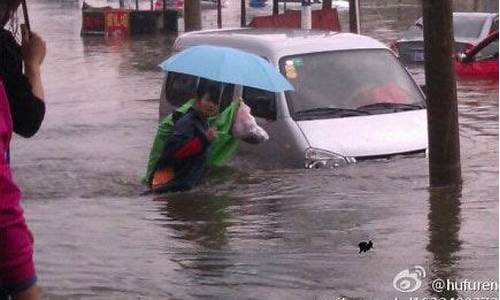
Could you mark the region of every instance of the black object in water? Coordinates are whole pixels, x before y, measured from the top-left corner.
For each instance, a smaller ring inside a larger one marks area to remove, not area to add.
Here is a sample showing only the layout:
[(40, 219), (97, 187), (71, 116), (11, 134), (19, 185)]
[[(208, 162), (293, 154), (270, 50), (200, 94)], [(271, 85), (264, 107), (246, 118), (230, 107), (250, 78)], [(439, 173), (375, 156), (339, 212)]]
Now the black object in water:
[(369, 250), (372, 248), (373, 248), (373, 244), (371, 240), (368, 242), (364, 242), (364, 241), (359, 243), (358, 245), (360, 249), (359, 253), (368, 251)]

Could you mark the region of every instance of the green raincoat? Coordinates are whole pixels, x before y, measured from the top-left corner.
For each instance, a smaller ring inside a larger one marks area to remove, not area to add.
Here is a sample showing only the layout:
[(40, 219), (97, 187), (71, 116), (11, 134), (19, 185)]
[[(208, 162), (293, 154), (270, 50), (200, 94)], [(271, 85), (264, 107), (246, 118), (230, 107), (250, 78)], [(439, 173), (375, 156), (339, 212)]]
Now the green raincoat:
[[(208, 165), (215, 166), (221, 166), (231, 158), (237, 149), (238, 145), (238, 140), (232, 136), (231, 131), (233, 121), (240, 104), (241, 99), (233, 100), (225, 110), (208, 120), (209, 126), (217, 128), (218, 137), (210, 144), (208, 152)], [(172, 114), (169, 114), (161, 121), (154, 140), (149, 156), (146, 173), (142, 181), (144, 184), (149, 185), (157, 163), (168, 140), (174, 123), (172, 118)], [(194, 99), (191, 99), (175, 111), (185, 113), (191, 108), (194, 103)]]

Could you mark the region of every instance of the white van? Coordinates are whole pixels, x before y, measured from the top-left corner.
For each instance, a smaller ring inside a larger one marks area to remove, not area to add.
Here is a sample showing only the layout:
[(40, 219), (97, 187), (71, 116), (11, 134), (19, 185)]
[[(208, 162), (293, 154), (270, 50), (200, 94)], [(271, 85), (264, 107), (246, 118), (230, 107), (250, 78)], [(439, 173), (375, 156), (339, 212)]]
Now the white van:
[[(423, 152), (427, 149), (427, 124), (424, 94), (390, 49), (383, 44), (369, 37), (347, 33), (282, 29), (232, 29), (194, 32), (183, 34), (175, 42), (173, 51), (177, 52), (192, 46), (206, 44), (236, 48), (259, 55), (275, 65), (294, 87), (294, 91), (275, 93), (237, 85), (223, 91), (223, 108), (235, 96), (241, 96), (250, 107), (259, 125), (269, 133), (270, 140), (260, 145), (249, 145), (242, 143), (238, 152), (250, 155), (269, 166), (306, 167), (331, 167), (366, 159), (379, 158)], [(160, 103), (160, 118), (172, 111), (191, 97), (196, 88), (197, 78), (187, 75), (175, 73), (167, 73), (162, 89)]]

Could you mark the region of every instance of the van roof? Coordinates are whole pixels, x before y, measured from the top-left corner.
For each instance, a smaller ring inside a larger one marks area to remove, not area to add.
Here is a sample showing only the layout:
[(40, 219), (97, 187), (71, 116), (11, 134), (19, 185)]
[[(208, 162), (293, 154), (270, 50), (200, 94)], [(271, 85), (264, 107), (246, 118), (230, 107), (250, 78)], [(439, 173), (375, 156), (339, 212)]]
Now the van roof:
[(281, 57), (289, 55), (308, 53), (331, 51), (354, 49), (389, 49), (384, 44), (372, 38), (365, 36), (356, 34), (310, 30), (286, 29), (269, 29), (239, 28), (237, 29), (209, 30), (186, 33), (178, 37), (174, 45), (174, 50), (179, 51), (189, 47), (204, 44), (236, 48), (260, 55), (276, 61)]

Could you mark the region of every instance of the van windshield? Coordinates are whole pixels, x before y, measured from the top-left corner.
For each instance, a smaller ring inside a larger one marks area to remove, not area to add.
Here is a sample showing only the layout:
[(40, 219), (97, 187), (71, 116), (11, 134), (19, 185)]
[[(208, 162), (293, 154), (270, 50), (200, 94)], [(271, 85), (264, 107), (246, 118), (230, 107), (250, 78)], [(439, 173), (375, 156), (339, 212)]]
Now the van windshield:
[(390, 113), (425, 108), (425, 102), (413, 80), (389, 50), (382, 49), (364, 49), (360, 50), (336, 51), (284, 57), (280, 61), (280, 70), (294, 87), (294, 91), (285, 92), (292, 117), (298, 119), (307, 119), (356, 116), (363, 115)]

